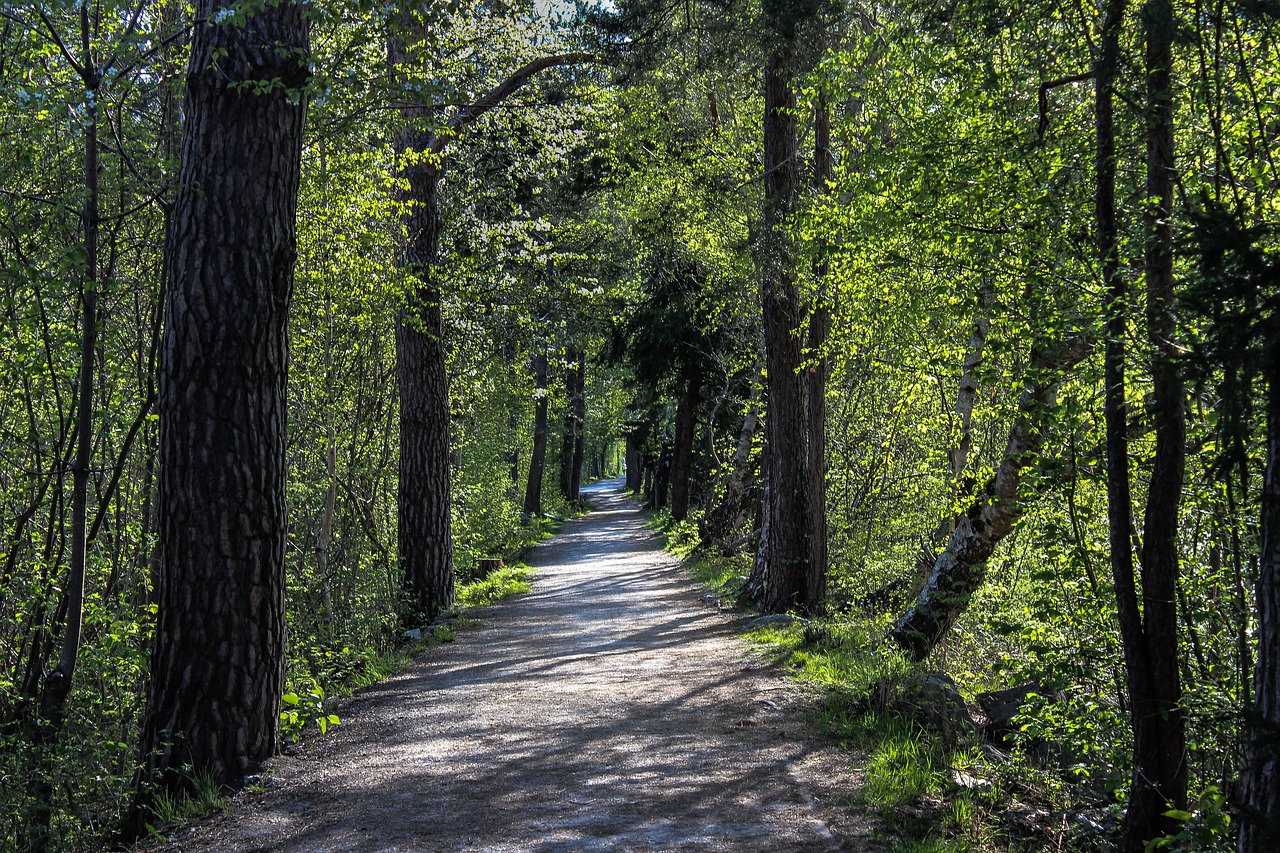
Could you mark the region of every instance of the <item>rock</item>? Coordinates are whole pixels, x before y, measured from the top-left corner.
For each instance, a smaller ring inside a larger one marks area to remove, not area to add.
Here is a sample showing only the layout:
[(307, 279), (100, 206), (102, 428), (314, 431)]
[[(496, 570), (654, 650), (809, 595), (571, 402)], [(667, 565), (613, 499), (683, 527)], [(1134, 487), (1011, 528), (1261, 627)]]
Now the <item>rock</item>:
[(422, 630), (417, 628), (407, 630), (402, 633), (402, 637), (412, 640), (422, 640)]
[(952, 781), (958, 786), (969, 790), (978, 791), (988, 790), (992, 787), (992, 783), (988, 780), (975, 777), (960, 770), (952, 769), (951, 774)]
[(901, 687), (897, 704), (899, 711), (923, 726), (939, 732), (947, 739), (958, 739), (963, 735), (977, 732), (978, 728), (952, 678), (944, 673), (928, 673), (911, 678)]
[(1012, 740), (1018, 729), (1013, 722), (1014, 717), (1020, 712), (1030, 696), (1044, 694), (1043, 690), (1033, 683), (1029, 682), (1001, 690), (981, 693), (974, 698), (986, 718), (986, 723), (983, 727), (983, 733), (989, 741), (1005, 747), (1012, 746)]

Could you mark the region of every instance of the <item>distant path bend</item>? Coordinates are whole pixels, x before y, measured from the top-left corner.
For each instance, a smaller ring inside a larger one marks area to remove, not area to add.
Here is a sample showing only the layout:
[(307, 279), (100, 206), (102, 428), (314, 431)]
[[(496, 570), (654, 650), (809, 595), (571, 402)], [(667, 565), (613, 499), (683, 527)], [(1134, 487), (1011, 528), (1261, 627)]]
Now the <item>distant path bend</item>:
[(855, 779), (850, 756), (810, 731), (803, 720), (804, 699), (796, 689), (753, 659), (732, 628), (739, 618), (701, 600), (701, 592), (650, 532), (615, 480), (582, 489), (594, 510), (533, 551), (534, 591), (483, 611), (480, 625), (459, 633), (459, 641), (434, 648), (412, 668), (361, 692), (341, 708), (342, 725), (303, 752), (276, 760), (274, 774), (283, 781), (264, 794), (236, 797), (231, 814), (176, 833), (173, 848), (184, 850), (394, 851), (594, 851), (601, 850), (794, 851), (874, 851), (867, 823), (844, 807)]

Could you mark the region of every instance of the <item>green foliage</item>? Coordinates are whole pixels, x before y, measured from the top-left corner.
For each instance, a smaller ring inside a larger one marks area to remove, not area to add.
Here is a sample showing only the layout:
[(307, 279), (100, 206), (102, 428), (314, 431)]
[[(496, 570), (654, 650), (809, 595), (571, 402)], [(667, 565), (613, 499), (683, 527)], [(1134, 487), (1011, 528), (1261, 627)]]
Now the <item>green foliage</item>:
[(457, 602), (459, 607), (466, 608), (482, 607), (512, 596), (527, 592), (531, 589), (530, 580), (534, 571), (526, 566), (517, 564), (503, 566), (482, 579), (461, 585), (458, 590)]
[(280, 716), (280, 732), (283, 739), (293, 743), (301, 737), (308, 725), (314, 723), (321, 734), (325, 734), (330, 726), (340, 724), (338, 716), (329, 712), (326, 706), (324, 690), (314, 683), (307, 683), (282, 695), (282, 708)]

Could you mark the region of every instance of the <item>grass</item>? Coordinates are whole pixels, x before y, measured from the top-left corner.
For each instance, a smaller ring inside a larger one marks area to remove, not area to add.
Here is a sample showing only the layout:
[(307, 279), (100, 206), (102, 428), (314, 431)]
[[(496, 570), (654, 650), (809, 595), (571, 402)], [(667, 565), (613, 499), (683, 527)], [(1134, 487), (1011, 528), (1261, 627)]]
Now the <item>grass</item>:
[(461, 585), (457, 591), (457, 606), (461, 608), (474, 608), (488, 605), (512, 596), (527, 592), (531, 589), (530, 579), (534, 571), (525, 564), (517, 563), (503, 567), (491, 572), (486, 578)]
[[(1003, 833), (1003, 812), (1011, 801), (1011, 788), (1024, 800), (1037, 800), (1031, 787), (1011, 781), (1030, 769), (1018, 763), (993, 766), (972, 739), (949, 740), (920, 726), (900, 710), (901, 687), (921, 670), (884, 641), (887, 619), (845, 613), (837, 617), (763, 626), (745, 633), (759, 654), (788, 672), (793, 679), (814, 687), (821, 695), (815, 722), (819, 728), (864, 756), (864, 785), (851, 795), (851, 806), (878, 817), (886, 848), (894, 853), (972, 853), (1040, 849), (1039, 845), (1022, 848)], [(650, 525), (666, 533), (669, 550), (684, 557), (686, 569), (715, 594), (736, 599), (751, 569), (751, 556), (724, 558), (693, 550), (688, 531), (657, 514)], [(958, 772), (984, 783), (978, 790), (956, 783)]]
[(225, 811), (227, 807), (223, 789), (212, 769), (206, 769), (188, 772), (190, 790), (174, 794), (167, 791), (159, 791), (151, 802), (151, 815), (153, 822), (148, 823), (147, 830), (152, 837), (163, 840), (164, 834), (192, 820), (204, 817), (216, 811)]

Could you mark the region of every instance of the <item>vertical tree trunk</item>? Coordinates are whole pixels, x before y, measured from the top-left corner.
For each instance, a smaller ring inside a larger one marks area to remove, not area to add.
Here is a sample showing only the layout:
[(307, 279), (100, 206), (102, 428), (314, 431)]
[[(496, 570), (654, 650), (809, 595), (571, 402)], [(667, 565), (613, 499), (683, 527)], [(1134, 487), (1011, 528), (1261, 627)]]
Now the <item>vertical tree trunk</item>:
[(548, 401), (547, 397), (548, 377), (548, 361), (545, 353), (541, 353), (533, 358), (533, 367), (536, 389), (533, 441), (523, 509), (524, 513), (530, 516), (539, 516), (542, 512), (542, 493), (548, 429)]
[[(814, 265), (814, 277), (818, 284), (810, 316), (808, 348), (811, 364), (807, 374), (808, 418), (807, 422), (809, 530), (809, 560), (805, 607), (810, 613), (819, 614), (825, 608), (827, 565), (826, 473), (826, 395), (828, 379), (828, 365), (824, 351), (830, 330), (830, 308), (824, 282), (827, 272), (826, 258), (819, 258)], [(830, 129), (830, 114), (824, 95), (820, 94), (815, 117), (814, 185), (817, 192), (824, 193), (831, 174)]]
[[(400, 445), (398, 498), (398, 543), (406, 610), (401, 616), (408, 627), (419, 626), (453, 604), (454, 590), (451, 509), (450, 406), (441, 291), (437, 273), (440, 230), (439, 197), (441, 174), (429, 103), (408, 103), (399, 110), (403, 124), (394, 141), (402, 182), (404, 240), (399, 259), (405, 275), (405, 294), (396, 320), (397, 365), (400, 411)], [(420, 37), (426, 25), (409, 11), (401, 13), (388, 48), (395, 72), (403, 76), (417, 59), (409, 45)]]
[(625, 487), (628, 492), (635, 492), (640, 489), (642, 474), (642, 461), (637, 446), (637, 440), (633, 434), (628, 433), (625, 439)]
[(1174, 338), (1171, 219), (1172, 215), (1173, 145), (1170, 76), (1174, 24), (1171, 0), (1150, 0), (1144, 10), (1148, 102), (1146, 248), (1147, 330), (1152, 349), (1153, 419), (1156, 430), (1156, 452), (1144, 516), (1140, 613), (1135, 602), (1127, 606), (1121, 625), (1131, 636), (1124, 637), (1129, 667), (1130, 704), (1134, 730), (1134, 768), (1121, 849), (1138, 853), (1150, 839), (1176, 831), (1177, 822), (1163, 814), (1170, 808), (1186, 808), (1185, 717), (1181, 704), (1176, 604), (1178, 512), (1185, 464), (1185, 403)]
[[(285, 517), (287, 320), (295, 256), (295, 219), (308, 71), (308, 21), (301, 3), (283, 3), (250, 12), (241, 23), (213, 23), (231, 4), (225, 0), (203, 0), (198, 5), (188, 73), (182, 165), (173, 218), (165, 332), (160, 361), (159, 548), (158, 612), (147, 709), (141, 741), (142, 777), (138, 803), (145, 807), (153, 788), (176, 790), (189, 785), (189, 769), (210, 770), (223, 785), (241, 785), (245, 772), (275, 752), (283, 674)], [(131, 829), (140, 830), (145, 808), (138, 808)]]
[[(450, 404), (440, 289), (435, 278), (439, 231), (438, 194), (439, 172), (423, 162), (404, 167), (400, 175), (408, 180), (405, 219), (407, 234), (401, 261), (408, 275), (406, 300), (397, 317), (397, 371), (400, 393), (400, 451), (398, 497), (398, 538), (407, 608), (405, 623), (416, 627), (453, 604), (454, 590), (451, 515)], [(400, 138), (400, 152), (424, 150), (424, 140)]]
[(1254, 682), (1254, 704), (1250, 721), (1247, 774), (1245, 778), (1244, 810), (1239, 839), (1239, 853), (1266, 853), (1280, 848), (1280, 346), (1272, 338), (1264, 379), (1267, 383), (1266, 414), (1266, 465), (1262, 487), (1259, 527), (1261, 541), (1257, 582), (1255, 588), (1257, 607), (1257, 657)]
[(682, 371), (682, 391), (677, 407), (671, 474), (671, 517), (677, 521), (684, 521), (688, 516), (692, 467), (697, 419), (697, 410), (701, 395), (700, 375), (696, 365), (688, 364)]
[(562, 497), (570, 503), (575, 499), (572, 491), (573, 475), (572, 471), (576, 430), (575, 426), (576, 404), (576, 354), (572, 349), (567, 352), (566, 365), (563, 376), (565, 395), (565, 403), (563, 416), (559, 460), (559, 490)]
[(577, 355), (573, 404), (574, 428), (574, 441), (570, 482), (571, 500), (577, 503), (580, 498), (581, 477), (584, 466), (586, 406), (585, 391), (585, 354), (580, 350)]
[(798, 156), (791, 77), (794, 48), (788, 43), (772, 50), (765, 69), (764, 136), (765, 211), (759, 258), (767, 384), (766, 453), (769, 476), (770, 525), (762, 559), (753, 568), (751, 583), (759, 592), (759, 604), (765, 612), (806, 611), (813, 596), (808, 589), (811, 548), (803, 377), (800, 338), (801, 312), (794, 277), (794, 250), (782, 228), (798, 186)]
[[(87, 510), (91, 454), (94, 441), (93, 422), (94, 368), (97, 342), (98, 302), (99, 176), (98, 126), (100, 114), (96, 79), (92, 77), (93, 56), (84, 56), (88, 96), (85, 107), (84, 196), (82, 215), (85, 258), (81, 290), (82, 300), (80, 360), (76, 400), (76, 447), (72, 468), (71, 556), (64, 596), (66, 613), (59, 662), (44, 680), (40, 723), (36, 740), (40, 748), (41, 769), (33, 783), (33, 812), (22, 847), (41, 851), (51, 843), (50, 832), (53, 807), (53, 749), (60, 736), (80, 650), (85, 591), (88, 519)], [(82, 20), (87, 20), (87, 6), (81, 10)]]

